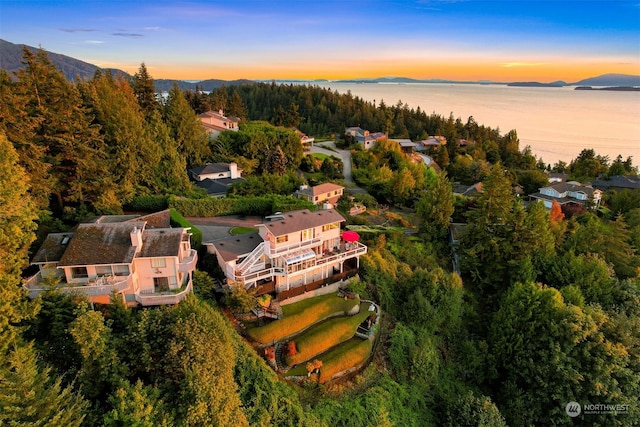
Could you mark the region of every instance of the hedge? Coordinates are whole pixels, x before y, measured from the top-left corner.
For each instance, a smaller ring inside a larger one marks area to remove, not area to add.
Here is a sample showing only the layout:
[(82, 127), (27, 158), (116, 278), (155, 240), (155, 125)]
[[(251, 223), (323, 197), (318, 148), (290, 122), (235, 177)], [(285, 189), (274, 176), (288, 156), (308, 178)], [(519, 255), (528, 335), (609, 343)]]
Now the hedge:
[(194, 249), (199, 250), (202, 244), (202, 240), (203, 238), (201, 230), (200, 230), (189, 222), (182, 214), (172, 207), (170, 210), (170, 221), (172, 226), (177, 227), (190, 228), (191, 236), (191, 247)]
[(168, 197), (163, 195), (139, 195), (134, 197), (129, 203), (125, 205), (126, 211), (145, 212), (152, 213), (161, 211), (167, 209), (169, 206)]
[(312, 203), (305, 200), (295, 198), (290, 196), (274, 195), (268, 195), (266, 196), (249, 196), (218, 198), (213, 197), (200, 199), (192, 199), (172, 197), (169, 200), (169, 206), (177, 210), (183, 215), (187, 217), (208, 217), (228, 215), (244, 215), (265, 216), (270, 215), (276, 212), (283, 212), (302, 209), (316, 210), (316, 206)]

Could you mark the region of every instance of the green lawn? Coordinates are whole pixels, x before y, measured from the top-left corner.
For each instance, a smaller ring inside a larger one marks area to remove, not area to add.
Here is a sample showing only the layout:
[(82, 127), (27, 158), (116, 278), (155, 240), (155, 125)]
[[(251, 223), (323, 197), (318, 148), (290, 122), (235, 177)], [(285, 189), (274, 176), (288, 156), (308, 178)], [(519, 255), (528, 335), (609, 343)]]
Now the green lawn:
[(307, 361), (320, 354), (339, 344), (349, 340), (354, 336), (357, 328), (371, 313), (367, 311), (369, 304), (363, 302), (360, 306), (360, 312), (356, 315), (331, 319), (302, 333), (294, 338), (298, 353), (286, 359), (289, 365), (298, 364)]
[(258, 343), (265, 344), (285, 339), (334, 314), (345, 314), (351, 310), (356, 304), (359, 304), (359, 299), (346, 300), (337, 296), (337, 294), (330, 294), (306, 299), (299, 302), (282, 306), (284, 317), (261, 327), (253, 328), (247, 330), (248, 336)]
[(237, 235), (244, 234), (252, 232), (257, 231), (257, 228), (249, 227), (234, 227), (229, 230), (230, 235)]
[(322, 161), (324, 161), (325, 158), (330, 157), (326, 154), (322, 153), (313, 153), (312, 156)]
[[(366, 360), (373, 348), (373, 342), (370, 340), (363, 340), (358, 338), (354, 338), (338, 346), (326, 353), (319, 359), (324, 363), (320, 371), (320, 383), (325, 382), (338, 373), (358, 365)], [(289, 376), (300, 376), (307, 375), (306, 364), (302, 364), (289, 370), (286, 375)]]

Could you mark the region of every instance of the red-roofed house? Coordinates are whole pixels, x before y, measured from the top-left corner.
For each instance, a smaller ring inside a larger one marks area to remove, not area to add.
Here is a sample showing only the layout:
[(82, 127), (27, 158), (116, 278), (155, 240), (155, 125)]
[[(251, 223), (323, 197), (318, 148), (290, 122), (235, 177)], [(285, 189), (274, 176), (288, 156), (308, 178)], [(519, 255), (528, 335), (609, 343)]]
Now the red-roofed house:
[(305, 185), (300, 187), (300, 189), (295, 193), (298, 198), (307, 200), (319, 206), (323, 206), (326, 203), (331, 204), (327, 208), (332, 208), (337, 202), (339, 198), (343, 195), (344, 187), (331, 183), (325, 183), (310, 187)]
[(367, 252), (367, 247), (359, 242), (346, 242), (342, 240), (340, 226), (345, 220), (336, 210), (322, 210), (315, 212), (301, 210), (269, 216), (263, 224), (257, 224), (258, 232), (220, 239), (206, 244), (209, 252), (216, 254), (218, 262), (226, 277), (227, 285), (241, 284), (246, 288), (257, 288), (257, 294), (274, 293), (281, 299), (287, 298), (294, 294), (298, 295), (344, 278), (349, 273), (355, 274), (359, 265), (359, 257)]
[(190, 235), (187, 228), (169, 228), (168, 215), (165, 227), (153, 228), (156, 218), (151, 216), (131, 218), (112, 216), (101, 216), (91, 223), (79, 224), (73, 232), (49, 234), (30, 264), (39, 266), (39, 272), (23, 284), (32, 298), (47, 290), (46, 279), (52, 277), (60, 280), (58, 287), (61, 292), (81, 294), (96, 303), (109, 303), (113, 292), (129, 305), (140, 305), (144, 306), (176, 304), (192, 291), (192, 276), (197, 260), (197, 253), (190, 245)]

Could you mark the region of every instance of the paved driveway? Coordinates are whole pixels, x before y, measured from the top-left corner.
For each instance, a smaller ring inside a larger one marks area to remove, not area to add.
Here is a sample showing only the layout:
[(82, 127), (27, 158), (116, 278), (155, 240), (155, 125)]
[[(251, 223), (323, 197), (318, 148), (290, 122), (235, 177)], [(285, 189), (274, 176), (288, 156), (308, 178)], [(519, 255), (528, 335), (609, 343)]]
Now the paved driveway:
[(231, 236), (229, 232), (233, 227), (254, 227), (258, 224), (263, 222), (263, 218), (259, 217), (249, 216), (229, 215), (231, 216), (209, 217), (189, 217), (187, 218), (192, 224), (200, 229), (203, 235), (203, 242), (205, 243)]
[[(341, 159), (343, 163), (343, 171), (344, 179), (346, 183), (353, 183), (352, 175), (351, 154), (349, 150), (336, 149), (334, 141), (327, 141), (325, 142), (316, 142), (310, 150), (313, 153), (318, 153), (325, 154), (330, 156), (332, 155)], [(320, 146), (326, 146), (332, 149), (326, 149)]]

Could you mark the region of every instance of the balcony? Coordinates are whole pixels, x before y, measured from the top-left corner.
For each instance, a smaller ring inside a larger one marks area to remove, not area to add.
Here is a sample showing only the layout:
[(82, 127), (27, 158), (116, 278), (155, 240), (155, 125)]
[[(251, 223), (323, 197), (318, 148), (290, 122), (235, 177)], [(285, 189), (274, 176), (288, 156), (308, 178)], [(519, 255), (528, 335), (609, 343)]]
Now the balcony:
[(345, 250), (341, 250), (329, 252), (327, 252), (321, 257), (316, 260), (316, 265), (320, 265), (330, 263), (336, 261), (343, 261), (357, 256), (367, 254), (367, 247), (359, 242), (354, 242), (352, 243), (348, 243)]
[(159, 293), (154, 292), (135, 294), (135, 300), (143, 306), (172, 305), (177, 304), (185, 299), (192, 290), (192, 284), (191, 280), (187, 279), (187, 282), (180, 288), (172, 291), (168, 291)]
[(321, 237), (316, 237), (316, 238), (288, 245), (283, 246), (279, 245), (273, 248), (268, 245), (265, 248), (265, 253), (272, 259), (287, 253), (288, 252), (301, 249), (310, 248), (320, 245), (323, 241)]
[[(57, 288), (60, 292), (67, 293), (75, 293), (88, 296), (92, 296), (111, 295), (112, 291), (121, 292), (129, 288), (131, 281), (131, 275), (125, 276), (106, 276), (94, 278), (90, 278), (82, 282), (76, 282), (70, 283), (63, 281), (58, 284)], [(29, 297), (33, 298), (50, 289), (43, 282), (43, 277), (39, 271), (37, 274), (28, 279), (24, 286), (29, 292)]]
[(183, 258), (178, 265), (178, 271), (182, 273), (188, 273), (194, 271), (196, 267), (197, 259), (197, 250), (191, 249), (188, 256)]
[(258, 271), (245, 274), (241, 274), (238, 272), (235, 276), (235, 281), (246, 285), (247, 283), (252, 284), (260, 280), (267, 279), (277, 275), (285, 275), (284, 269), (276, 267), (270, 267)]

